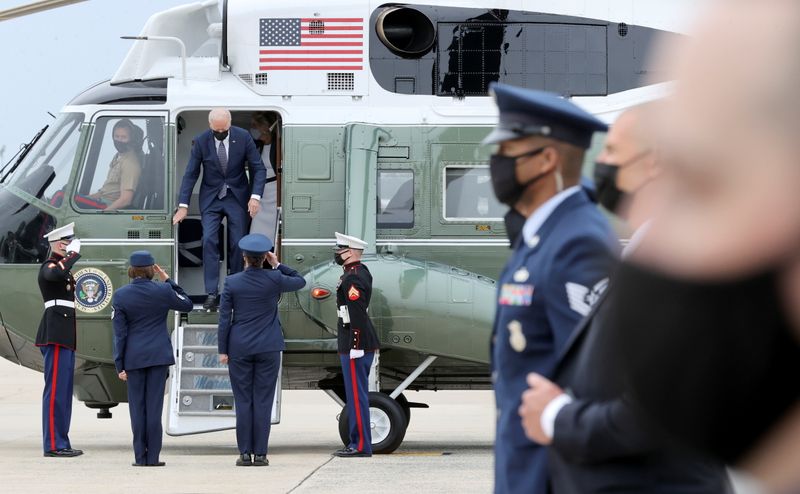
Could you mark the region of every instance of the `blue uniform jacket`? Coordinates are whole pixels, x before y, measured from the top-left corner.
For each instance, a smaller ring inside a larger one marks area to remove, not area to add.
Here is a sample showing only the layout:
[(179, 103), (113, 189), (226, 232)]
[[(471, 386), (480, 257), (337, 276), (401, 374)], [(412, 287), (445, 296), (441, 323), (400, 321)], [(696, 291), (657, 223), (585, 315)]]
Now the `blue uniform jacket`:
[[(252, 138), (248, 132), (241, 128), (232, 126), (229, 131), (229, 141), (227, 172), (223, 174), (217, 151), (219, 143), (214, 137), (210, 128), (196, 137), (193, 144), (189, 161), (180, 187), (179, 202), (188, 205), (195, 184), (200, 174), (202, 164), (203, 175), (199, 195), (201, 211), (207, 210), (225, 183), (230, 187), (229, 193), (233, 193), (238, 202), (245, 208), (251, 194), (263, 195), (266, 178), (266, 168)], [(249, 183), (245, 172), (245, 161), (249, 162), (252, 188)]]
[(166, 323), (169, 310), (176, 310), (187, 312), (192, 310), (193, 304), (183, 289), (169, 278), (164, 284), (141, 278), (137, 278), (114, 293), (112, 301), (113, 312), (112, 316), (114, 335), (114, 359), (117, 372), (139, 369), (154, 366), (174, 364), (174, 355)]
[(547, 474), (546, 449), (527, 439), (522, 428), (518, 410), (523, 392), (528, 388), (526, 377), (532, 371), (549, 378), (553, 375), (558, 357), (579, 321), (586, 315), (608, 282), (608, 276), (614, 261), (617, 242), (606, 221), (583, 189), (564, 199), (549, 216), (532, 239), (520, 238), (499, 279), (497, 307), (492, 338), (492, 367), (498, 411), (496, 442), (496, 493), (518, 492), (533, 493), (547, 492)]
[(282, 351), (285, 347), (283, 335), (278, 315), (278, 300), (282, 292), (296, 291), (305, 286), (306, 281), (297, 271), (281, 263), (276, 270), (248, 267), (245, 271), (226, 277), (220, 303), (218, 333), (218, 349), (220, 354), (227, 354), (231, 359), (271, 351)]

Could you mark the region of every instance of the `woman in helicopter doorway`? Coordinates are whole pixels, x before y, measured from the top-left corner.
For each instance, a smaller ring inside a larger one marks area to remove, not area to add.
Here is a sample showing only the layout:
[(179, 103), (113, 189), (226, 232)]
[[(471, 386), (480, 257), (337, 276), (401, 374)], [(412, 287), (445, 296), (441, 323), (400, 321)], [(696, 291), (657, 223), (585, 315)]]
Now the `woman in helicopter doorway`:
[[(273, 245), (269, 238), (261, 234), (248, 234), (240, 240), (239, 246), (243, 253), (245, 270), (227, 277), (221, 297), (218, 330), (218, 346), (220, 362), (228, 366), (234, 398), (237, 443), (240, 455), (236, 462), (237, 466), (268, 466), (267, 452), (271, 423), (271, 415), (281, 358), (281, 352), (286, 347), (278, 315), (278, 301), (281, 293), (298, 290), (307, 284), (304, 278), (293, 269), (278, 262), (277, 256), (271, 251)], [(262, 269), (265, 260), (272, 269)]]
[[(114, 334), (114, 359), (119, 378), (128, 383), (128, 396), (135, 460), (132, 466), (164, 466), (165, 462), (159, 460), (162, 443), (162, 430), (161, 421), (165, 387), (169, 366), (175, 364), (174, 355), (166, 323), (168, 312), (172, 310), (187, 312), (192, 310), (193, 304), (183, 289), (170, 279), (167, 273), (158, 265), (149, 251), (136, 251), (131, 254), (128, 275), (132, 280), (130, 284), (119, 289), (112, 297), (112, 318)], [(163, 283), (153, 283), (152, 279), (157, 274)]]

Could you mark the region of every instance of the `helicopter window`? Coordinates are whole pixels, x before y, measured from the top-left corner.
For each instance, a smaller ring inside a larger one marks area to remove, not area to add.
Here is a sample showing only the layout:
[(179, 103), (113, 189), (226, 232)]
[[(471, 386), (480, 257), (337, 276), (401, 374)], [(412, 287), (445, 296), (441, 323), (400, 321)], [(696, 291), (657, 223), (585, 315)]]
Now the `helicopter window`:
[(153, 200), (154, 194), (163, 195), (164, 175), (165, 171), (163, 151), (163, 117), (147, 116), (149, 117), (102, 117), (97, 120), (95, 131), (74, 201), (76, 208), (91, 210), (120, 210), (162, 209), (163, 199), (160, 204)]
[(10, 184), (56, 207), (60, 207), (63, 203), (64, 187), (69, 179), (80, 135), (79, 128), (84, 116), (80, 113), (68, 113), (60, 115), (26, 156), (13, 176)]
[(496, 200), (491, 185), (491, 180), (488, 166), (446, 166), (444, 170), (444, 200), (445, 208), (444, 217), (448, 220), (495, 220), (500, 221), (508, 208)]
[(414, 224), (414, 175), (412, 171), (396, 171), (379, 171), (377, 193), (378, 200), (377, 209), (377, 228), (412, 228)]
[(54, 218), (29, 203), (14, 195), (8, 189), (0, 189), (0, 204), (4, 205), (0, 211), (0, 264), (18, 264), (41, 263), (46, 259), (49, 247), (47, 240), (43, 238), (44, 234), (56, 227)]

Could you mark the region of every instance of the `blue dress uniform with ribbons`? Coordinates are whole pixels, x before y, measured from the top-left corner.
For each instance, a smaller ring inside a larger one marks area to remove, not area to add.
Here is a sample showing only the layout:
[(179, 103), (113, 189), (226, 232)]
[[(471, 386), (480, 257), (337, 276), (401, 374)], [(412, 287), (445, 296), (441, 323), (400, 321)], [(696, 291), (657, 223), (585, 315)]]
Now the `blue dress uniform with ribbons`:
[[(118, 373), (124, 371), (127, 375), (128, 402), (133, 435), (135, 466), (163, 466), (159, 459), (162, 443), (162, 430), (161, 421), (166, 380), (169, 366), (176, 363), (166, 322), (170, 309), (188, 313), (194, 307), (187, 293), (170, 278), (164, 283), (155, 283), (149, 278), (139, 277), (133, 279), (130, 284), (121, 288), (112, 297), (112, 319), (114, 335), (114, 362)], [(156, 263), (149, 251), (136, 251), (130, 255), (130, 266), (135, 268), (152, 266)]]
[[(495, 454), (495, 493), (546, 493), (548, 488), (547, 450), (525, 437), (518, 412), (522, 394), (528, 387), (526, 379), (531, 371), (551, 378), (559, 354), (580, 320), (586, 315), (607, 284), (617, 243), (606, 221), (582, 186), (576, 185), (559, 192), (541, 205), (526, 220), (520, 236), (513, 246), (513, 252), (498, 280), (498, 299), (492, 337), (491, 367), (496, 397), (497, 415)], [(593, 132), (606, 129), (604, 124), (568, 101), (551, 94), (497, 84), (492, 87), (501, 114), (497, 129), (483, 142), (492, 143), (534, 135), (540, 135), (585, 149), (589, 147)]]
[[(237, 443), (241, 458), (236, 465), (251, 465), (251, 454), (256, 454), (256, 465), (268, 464), (266, 457), (271, 426), (271, 415), (282, 351), (286, 348), (278, 313), (278, 302), (281, 293), (299, 290), (306, 285), (305, 279), (295, 270), (280, 262), (275, 269), (264, 269), (260, 266), (249, 266), (242, 272), (226, 277), (221, 299), (218, 329), (218, 353), (229, 355), (228, 366), (235, 406)], [(263, 234), (248, 234), (239, 241), (239, 248), (248, 256), (262, 256), (273, 248), (272, 242)]]
[[(81, 455), (83, 451), (72, 449), (68, 435), (71, 421), (76, 342), (75, 281), (70, 271), (79, 258), (79, 241), (73, 241), (78, 243), (70, 243), (65, 256), (53, 251), (50, 257), (41, 266), (38, 277), (38, 283), (44, 302), (44, 313), (40, 322), (35, 342), (43, 354), (45, 385), (43, 395), (43, 447), (45, 456), (60, 457), (69, 457)], [(74, 222), (54, 230), (44, 236), (50, 243), (70, 241), (74, 238)]]
[[(371, 456), (372, 450), (368, 379), (375, 352), (380, 346), (377, 335), (367, 312), (371, 297), (372, 287), (372, 276), (366, 266), (359, 261), (349, 262), (342, 260), (344, 270), (337, 287), (337, 345), (342, 368), (347, 405), (349, 424), (350, 440), (348, 445), (334, 454), (341, 457)], [(337, 244), (335, 250), (348, 249), (362, 250), (368, 245), (363, 240), (336, 232)]]

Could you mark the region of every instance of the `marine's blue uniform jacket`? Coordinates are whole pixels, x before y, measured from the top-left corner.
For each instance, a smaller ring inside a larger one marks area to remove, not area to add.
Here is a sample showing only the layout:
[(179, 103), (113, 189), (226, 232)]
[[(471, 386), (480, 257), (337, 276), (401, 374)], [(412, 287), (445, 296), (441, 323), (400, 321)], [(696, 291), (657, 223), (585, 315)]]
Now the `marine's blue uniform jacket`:
[(248, 268), (244, 271), (227, 277), (221, 297), (218, 330), (218, 349), (220, 354), (228, 354), (231, 359), (264, 352), (284, 350), (285, 344), (278, 316), (277, 304), (280, 293), (297, 290), (305, 286), (305, 280), (297, 271), (281, 263), (276, 270), (256, 268)]
[(132, 370), (161, 365), (171, 365), (175, 362), (169, 335), (166, 324), (166, 316), (169, 310), (176, 310), (187, 312), (192, 310), (193, 304), (183, 289), (170, 279), (163, 283), (158, 283), (142, 278), (138, 278), (118, 290), (113, 296), (114, 358), (117, 371)]
[(521, 419), (518, 413), (522, 393), (528, 388), (526, 377), (531, 371), (552, 378), (558, 356), (579, 321), (587, 314), (607, 283), (617, 244), (607, 222), (583, 189), (568, 190), (560, 202), (535, 232), (528, 232), (519, 240), (499, 279), (497, 308), (492, 337), (492, 367), (498, 411), (496, 438), (496, 493), (547, 493), (546, 449), (527, 439), (521, 426)]

